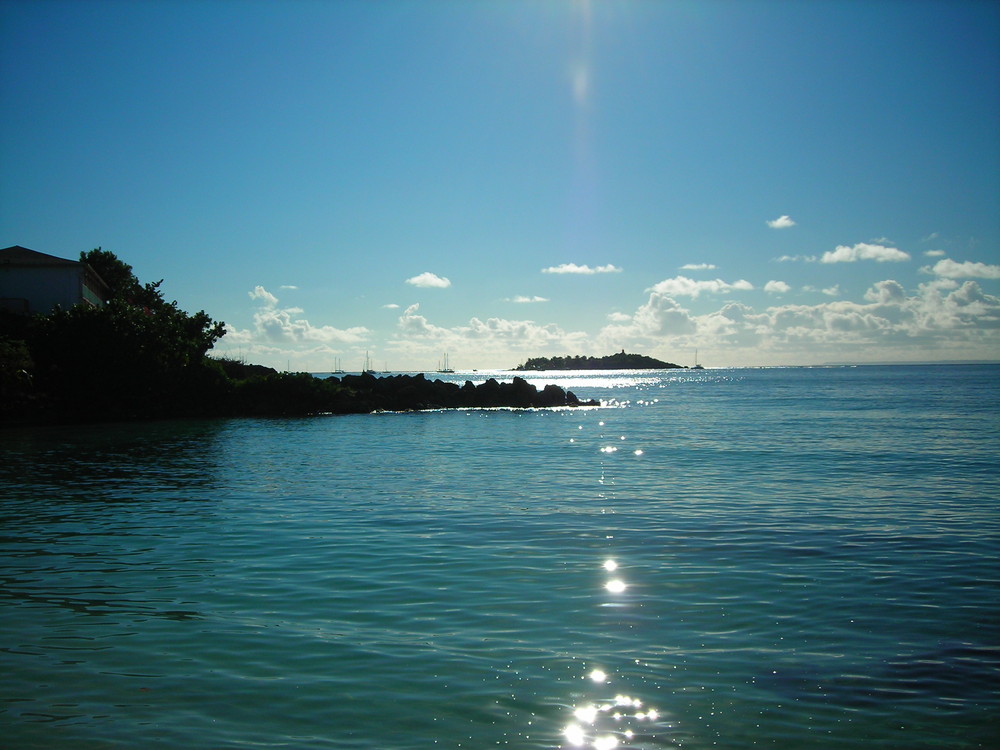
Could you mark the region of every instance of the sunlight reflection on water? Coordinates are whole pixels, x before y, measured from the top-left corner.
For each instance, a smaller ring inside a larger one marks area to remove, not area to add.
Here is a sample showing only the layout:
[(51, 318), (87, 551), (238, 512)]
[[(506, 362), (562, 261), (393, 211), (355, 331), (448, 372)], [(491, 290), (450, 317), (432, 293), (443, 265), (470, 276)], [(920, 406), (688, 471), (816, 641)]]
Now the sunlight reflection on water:
[[(630, 693), (618, 692), (614, 694), (584, 695), (584, 700), (571, 707), (571, 717), (562, 729), (563, 748), (582, 748), (589, 747), (595, 750), (612, 750), (616, 748), (631, 745), (636, 741), (655, 738), (662, 712), (653, 706), (646, 707), (642, 699)], [(623, 594), (628, 586), (622, 578), (618, 577), (621, 566), (615, 557), (607, 557), (601, 563), (602, 570), (610, 576), (604, 583), (604, 590), (611, 594)], [(594, 667), (585, 676), (596, 688), (612, 687), (616, 680), (616, 674), (600, 667)], [(613, 535), (609, 534), (605, 537), (613, 540)], [(598, 426), (604, 428), (603, 420)]]
[(707, 371), (680, 370), (563, 370), (530, 371), (496, 370), (467, 371), (444, 375), (428, 372), (427, 377), (462, 384), (468, 380), (478, 385), (491, 378), (501, 382), (509, 382), (515, 377), (521, 378), (540, 389), (549, 384), (554, 384), (565, 389), (612, 389), (617, 390), (642, 389), (698, 380), (725, 378), (732, 376), (722, 374), (706, 375)]

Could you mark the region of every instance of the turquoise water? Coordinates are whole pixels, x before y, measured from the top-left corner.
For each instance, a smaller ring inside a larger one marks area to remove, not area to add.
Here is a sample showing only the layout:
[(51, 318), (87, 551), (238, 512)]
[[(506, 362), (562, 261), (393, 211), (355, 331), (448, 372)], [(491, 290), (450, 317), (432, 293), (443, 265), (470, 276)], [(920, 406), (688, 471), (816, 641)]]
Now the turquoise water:
[(690, 748), (990, 748), (1000, 728), (1000, 366), (911, 366), (640, 373), (543, 373), (531, 378), (604, 400), (603, 408), (548, 411), (460, 411), (276, 420), (231, 420), (0, 431), (0, 732), (10, 748)]

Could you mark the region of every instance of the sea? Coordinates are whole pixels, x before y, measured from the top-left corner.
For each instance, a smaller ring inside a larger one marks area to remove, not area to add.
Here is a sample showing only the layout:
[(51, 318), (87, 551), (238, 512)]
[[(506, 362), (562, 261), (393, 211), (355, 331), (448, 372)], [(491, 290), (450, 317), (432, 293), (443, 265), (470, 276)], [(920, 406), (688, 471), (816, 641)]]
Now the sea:
[[(267, 748), (356, 750), (650, 748), (933, 750), (1000, 747), (1000, 365), (887, 366), (529, 373), (536, 386), (554, 383), (602, 406), (545, 410), (461, 410), (277, 419), (225, 419), (0, 429), (0, 746), (13, 750), (37, 748)], [(511, 372), (462, 372), (432, 376), (458, 381), (512, 378)]]

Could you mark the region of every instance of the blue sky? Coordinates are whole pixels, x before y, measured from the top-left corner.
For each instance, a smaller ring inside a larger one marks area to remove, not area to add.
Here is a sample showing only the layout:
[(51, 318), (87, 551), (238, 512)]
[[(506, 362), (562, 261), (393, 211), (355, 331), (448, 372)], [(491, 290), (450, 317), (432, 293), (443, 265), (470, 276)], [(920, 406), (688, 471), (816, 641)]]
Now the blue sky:
[(700, 2), (637, 0), (208, 1), (5, 1), (0, 10), (0, 240), (67, 258), (98, 246), (114, 252), (188, 311), (205, 310), (230, 329), (216, 350), (272, 366), (314, 371), (361, 368), (365, 353), (393, 369), (433, 369), (446, 351), (455, 369), (511, 367), (532, 356), (636, 351), (683, 364), (740, 365), (1000, 358), (1000, 4), (989, 2)]

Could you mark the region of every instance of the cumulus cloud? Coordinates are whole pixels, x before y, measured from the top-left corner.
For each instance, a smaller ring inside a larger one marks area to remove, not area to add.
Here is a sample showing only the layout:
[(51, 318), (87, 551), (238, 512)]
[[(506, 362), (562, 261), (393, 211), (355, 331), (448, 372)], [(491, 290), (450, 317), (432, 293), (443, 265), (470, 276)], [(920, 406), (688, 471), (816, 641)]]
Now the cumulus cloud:
[(572, 263), (565, 263), (558, 266), (554, 266), (542, 269), (542, 273), (559, 274), (575, 274), (588, 275), (606, 273), (620, 273), (622, 269), (611, 264), (594, 267), (587, 265), (579, 265)]
[(824, 253), (820, 260), (823, 263), (854, 262), (862, 260), (872, 260), (878, 262), (896, 262), (909, 260), (911, 255), (896, 248), (878, 244), (859, 243), (852, 246), (838, 246), (835, 250)]
[(693, 264), (695, 263), (690, 263), (684, 265), (679, 268), (682, 270), (712, 270), (716, 269), (716, 265), (707, 263)]
[(772, 228), (778, 229), (789, 228), (796, 225), (796, 222), (791, 219), (788, 215), (782, 215), (776, 219), (767, 221), (767, 225)]
[[(835, 299), (816, 304), (778, 304), (760, 312), (738, 301), (728, 301), (717, 311), (694, 316), (671, 297), (656, 291), (630, 317), (616, 312), (597, 337), (604, 349), (628, 348), (652, 353), (670, 361), (684, 360), (680, 353), (698, 345), (702, 352), (717, 350), (731, 363), (799, 363), (854, 360), (974, 359), (1000, 357), (1000, 298), (985, 293), (975, 281), (960, 282), (939, 276), (910, 291), (891, 278), (871, 285), (860, 302)], [(840, 293), (836, 286), (821, 291), (832, 296)]]
[(764, 292), (775, 294), (783, 294), (788, 292), (792, 289), (786, 282), (778, 280), (771, 280), (766, 283), (764, 287)]
[(839, 284), (835, 284), (835, 285), (821, 290), (823, 294), (830, 296), (840, 296), (840, 289)]
[(549, 302), (549, 298), (542, 297), (537, 295), (533, 296), (518, 295), (504, 301), (521, 304)]
[(301, 316), (304, 311), (298, 307), (280, 308), (278, 298), (259, 285), (247, 294), (261, 305), (253, 314), (253, 328), (241, 330), (234, 328), (226, 337), (227, 342), (252, 345), (287, 345), (309, 343), (317, 345), (328, 345), (338, 343), (357, 343), (362, 341), (371, 333), (365, 327), (354, 327), (343, 329), (327, 325), (315, 326)]
[(1000, 265), (992, 265), (979, 262), (957, 262), (946, 258), (939, 261), (932, 267), (925, 267), (920, 270), (926, 273), (932, 273), (941, 277), (953, 279), (967, 278), (1000, 279)]
[(405, 283), (422, 288), (447, 288), (451, 286), (450, 280), (430, 272), (425, 272), (407, 279)]
[(1000, 299), (983, 293), (977, 283), (968, 281), (961, 285), (949, 280), (940, 280), (920, 285), (916, 293), (909, 293), (898, 281), (886, 280), (872, 285), (863, 296), (867, 304), (847, 301), (836, 301), (810, 307), (776, 308), (772, 311), (772, 336), (780, 336), (791, 328), (790, 320), (796, 318), (796, 334), (802, 341), (886, 344), (901, 344), (911, 347), (919, 341), (928, 346), (947, 346), (961, 339), (974, 340), (992, 335), (995, 340), (1000, 324)]
[(678, 276), (671, 279), (663, 280), (647, 290), (664, 295), (697, 297), (702, 293), (727, 293), (733, 290), (750, 290), (754, 288), (752, 284), (744, 279), (731, 283), (726, 282), (719, 279), (698, 281), (682, 276)]
[(902, 285), (892, 279), (878, 282), (868, 289), (865, 294), (866, 300), (880, 304), (900, 303), (906, 298), (906, 292)]
[(251, 299), (260, 301), (269, 306), (276, 306), (279, 299), (269, 292), (262, 286), (258, 285), (254, 289), (248, 293)]
[(342, 329), (327, 325), (315, 326), (305, 319), (297, 317), (303, 311), (297, 310), (266, 309), (254, 315), (254, 323), (256, 331), (264, 336), (268, 341), (290, 343), (296, 342), (343, 343), (356, 343), (362, 341), (369, 333), (368, 329), (361, 327)]
[(439, 337), (444, 333), (446, 333), (446, 329), (430, 324), (424, 316), (419, 314), (419, 304), (412, 304), (404, 310), (398, 320), (399, 328), (410, 335), (428, 337)]
[(646, 302), (638, 308), (633, 315), (615, 314), (613, 323), (603, 328), (597, 338), (603, 348), (618, 348), (630, 342), (641, 345), (667, 337), (693, 335), (696, 331), (696, 324), (690, 313), (671, 297), (661, 292), (652, 291)]

